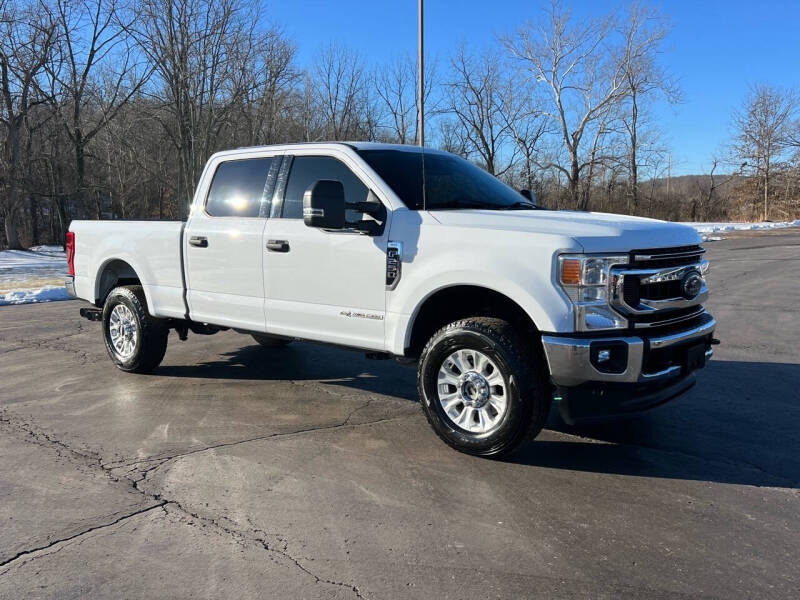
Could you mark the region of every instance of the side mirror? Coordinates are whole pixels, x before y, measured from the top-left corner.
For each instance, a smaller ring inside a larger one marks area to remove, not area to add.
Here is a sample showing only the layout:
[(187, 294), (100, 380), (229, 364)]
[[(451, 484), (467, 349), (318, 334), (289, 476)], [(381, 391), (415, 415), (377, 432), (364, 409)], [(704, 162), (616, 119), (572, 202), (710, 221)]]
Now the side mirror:
[(318, 180), (305, 191), (303, 198), (303, 218), (306, 226), (327, 229), (345, 229), (345, 197), (343, 185), (340, 181), (330, 180)]
[(537, 204), (536, 200), (533, 195), (530, 189), (522, 189), (521, 191), (520, 189), (520, 194), (525, 198), (534, 204)]

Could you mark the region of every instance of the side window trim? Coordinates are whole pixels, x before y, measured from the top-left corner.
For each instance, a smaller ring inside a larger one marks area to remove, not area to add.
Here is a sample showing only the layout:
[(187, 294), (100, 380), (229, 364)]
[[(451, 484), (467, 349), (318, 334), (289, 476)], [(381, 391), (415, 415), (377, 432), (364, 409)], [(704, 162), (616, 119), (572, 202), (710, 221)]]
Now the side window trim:
[(275, 186), (271, 205), (270, 218), (283, 218), (284, 200), (290, 172), (294, 159), (294, 155), (283, 155), (282, 162)]
[(258, 217), (265, 219), (270, 217), (272, 203), (278, 178), (278, 174), (282, 165), (283, 157), (279, 155), (271, 156), (271, 161), (260, 204)]

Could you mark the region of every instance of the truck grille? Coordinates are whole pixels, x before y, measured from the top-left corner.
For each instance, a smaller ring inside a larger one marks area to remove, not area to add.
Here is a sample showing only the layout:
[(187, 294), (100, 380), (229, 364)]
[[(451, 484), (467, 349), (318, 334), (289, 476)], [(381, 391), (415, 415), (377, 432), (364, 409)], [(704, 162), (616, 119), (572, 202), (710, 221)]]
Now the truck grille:
[(704, 282), (694, 296), (687, 292), (686, 281), (696, 273), (703, 277), (708, 262), (702, 259), (704, 249), (696, 245), (671, 248), (634, 250), (630, 253), (629, 264), (614, 267), (611, 272), (611, 301), (614, 308), (629, 320), (632, 327), (643, 328), (667, 326), (697, 317), (703, 313), (702, 303), (708, 295)]
[(677, 247), (647, 250), (634, 250), (630, 252), (630, 263), (632, 267), (655, 268), (678, 266), (697, 263), (706, 251), (699, 245)]

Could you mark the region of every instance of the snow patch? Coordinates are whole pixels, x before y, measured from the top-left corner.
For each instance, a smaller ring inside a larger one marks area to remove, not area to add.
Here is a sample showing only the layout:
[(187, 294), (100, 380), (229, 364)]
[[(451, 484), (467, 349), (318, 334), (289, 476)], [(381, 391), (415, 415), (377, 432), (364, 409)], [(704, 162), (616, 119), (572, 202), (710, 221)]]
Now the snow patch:
[(797, 220), (784, 222), (768, 222), (756, 223), (734, 222), (713, 222), (709, 223), (699, 222), (683, 222), (682, 224), (689, 225), (702, 234), (736, 231), (770, 230), (791, 227), (800, 227), (800, 219)]
[(22, 304), (45, 302), (64, 300), (70, 300), (71, 298), (63, 286), (48, 285), (41, 288), (23, 289), (13, 290), (6, 293), (0, 292), (0, 306)]
[(61, 246), (37, 246), (26, 250), (12, 250), (0, 251), (0, 306), (71, 299), (64, 287), (64, 281), (68, 273), (68, 269), (65, 252)]

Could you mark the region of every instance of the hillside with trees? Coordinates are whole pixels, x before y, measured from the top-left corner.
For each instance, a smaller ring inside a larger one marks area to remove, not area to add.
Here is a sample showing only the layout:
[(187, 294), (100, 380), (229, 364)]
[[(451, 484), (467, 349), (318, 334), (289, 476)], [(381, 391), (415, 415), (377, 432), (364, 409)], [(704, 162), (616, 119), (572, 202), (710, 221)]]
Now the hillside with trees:
[[(336, 39), (321, 46), (308, 64), (299, 63), (297, 45), (279, 25), (266, 26), (258, 3), (239, 0), (0, 0), (0, 248), (61, 242), (71, 219), (175, 219), (184, 217), (206, 158), (219, 149), (295, 141), (368, 140), (414, 144), (417, 137), (417, 69), (415, 57), (403, 54), (379, 64)], [(542, 204), (554, 208), (616, 212), (676, 220), (783, 220), (800, 218), (800, 104), (797, 91), (780, 89), (765, 83), (753, 86), (730, 119), (732, 138), (707, 174), (672, 177), (670, 152), (652, 110), (655, 102), (679, 103), (684, 95), (668, 67), (669, 22), (665, 16), (641, 3), (593, 19), (578, 19), (556, 2), (534, 9), (536, 17), (482, 49), (460, 46), (430, 62), (425, 76), (426, 144), (462, 155), (516, 187), (532, 189)]]

